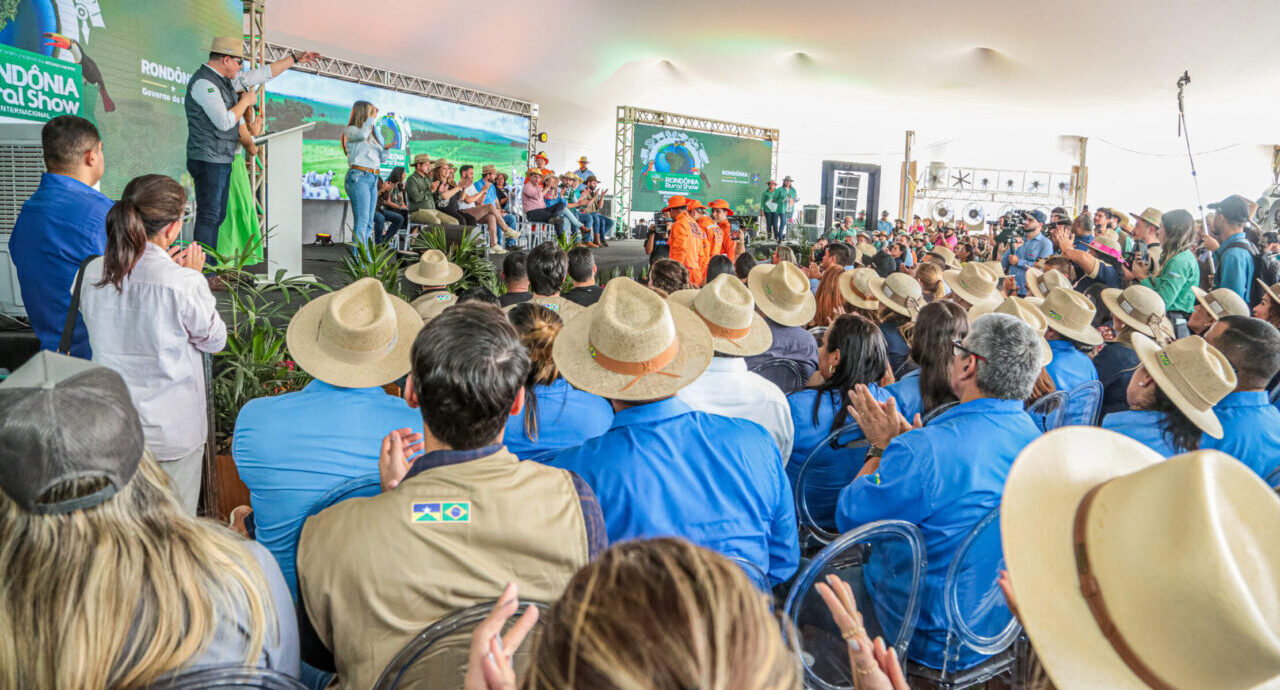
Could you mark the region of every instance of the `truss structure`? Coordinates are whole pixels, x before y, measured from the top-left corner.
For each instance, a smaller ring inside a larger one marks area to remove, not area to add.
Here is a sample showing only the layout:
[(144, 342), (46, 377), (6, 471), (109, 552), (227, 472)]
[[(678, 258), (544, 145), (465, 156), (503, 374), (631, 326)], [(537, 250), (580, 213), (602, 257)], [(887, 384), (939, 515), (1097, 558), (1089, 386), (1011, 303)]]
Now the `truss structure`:
[(615, 136), (614, 190), (615, 202), (614, 207), (615, 227), (629, 227), (633, 189), (632, 182), (634, 143), (634, 126), (638, 124), (711, 133), (772, 142), (771, 151), (770, 176), (777, 176), (779, 130), (758, 126), (711, 119), (695, 116), (650, 110), (631, 106), (618, 106)]
[[(255, 68), (264, 64), (264, 22), (265, 0), (243, 0), (243, 7), (246, 32), (244, 36), (246, 53), (250, 67)], [(252, 194), (257, 209), (259, 237), (264, 237), (267, 230), (266, 198), (265, 187), (265, 169), (267, 164), (268, 148), (264, 146), (259, 150), (256, 161), (251, 161), (248, 167)], [(265, 90), (259, 90), (256, 107), (260, 117), (265, 115)]]
[(913, 191), (910, 213), (941, 221), (964, 221), (973, 229), (1014, 209), (1027, 210), (1039, 208), (1047, 214), (1051, 208), (1059, 206), (1070, 207), (1083, 186), (1077, 168), (1061, 173), (1025, 170), (993, 170), (965, 167), (944, 167), (936, 163), (920, 169), (920, 180), (908, 179)]

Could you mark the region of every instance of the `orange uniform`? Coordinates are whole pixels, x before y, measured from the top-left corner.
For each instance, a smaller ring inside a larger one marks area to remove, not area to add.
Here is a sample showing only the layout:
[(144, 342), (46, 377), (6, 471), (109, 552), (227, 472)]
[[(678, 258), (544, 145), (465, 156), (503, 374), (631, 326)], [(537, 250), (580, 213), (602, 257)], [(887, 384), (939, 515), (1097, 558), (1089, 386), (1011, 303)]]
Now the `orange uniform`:
[(738, 257), (738, 244), (732, 237), (731, 226), (727, 220), (719, 223), (717, 227), (719, 228), (719, 249), (718, 253), (723, 253), (731, 259), (736, 261)]
[(680, 263), (686, 267), (690, 275), (690, 281), (695, 285), (701, 285), (705, 275), (706, 264), (702, 261), (703, 245), (703, 231), (691, 218), (686, 212), (680, 212), (670, 225), (669, 238), (670, 258)]
[(719, 253), (721, 243), (719, 226), (707, 216), (703, 215), (698, 217), (696, 221), (703, 233), (703, 248), (701, 262), (705, 277), (705, 270), (711, 257)]

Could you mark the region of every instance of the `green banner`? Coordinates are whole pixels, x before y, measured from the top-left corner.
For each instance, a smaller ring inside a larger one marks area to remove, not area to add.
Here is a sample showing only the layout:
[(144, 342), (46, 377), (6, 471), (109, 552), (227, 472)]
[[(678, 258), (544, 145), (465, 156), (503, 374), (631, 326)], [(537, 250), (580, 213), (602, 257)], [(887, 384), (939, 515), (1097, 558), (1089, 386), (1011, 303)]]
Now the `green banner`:
[(80, 115), (83, 86), (81, 66), (0, 45), (0, 115), (19, 119), (43, 121), (62, 115)]
[(641, 212), (657, 211), (665, 207), (667, 198), (674, 195), (693, 197), (704, 203), (717, 199), (725, 199), (737, 214), (754, 215), (760, 212), (760, 199), (770, 175), (772, 154), (772, 142), (679, 129), (636, 124), (634, 131), (634, 149), (631, 211)]

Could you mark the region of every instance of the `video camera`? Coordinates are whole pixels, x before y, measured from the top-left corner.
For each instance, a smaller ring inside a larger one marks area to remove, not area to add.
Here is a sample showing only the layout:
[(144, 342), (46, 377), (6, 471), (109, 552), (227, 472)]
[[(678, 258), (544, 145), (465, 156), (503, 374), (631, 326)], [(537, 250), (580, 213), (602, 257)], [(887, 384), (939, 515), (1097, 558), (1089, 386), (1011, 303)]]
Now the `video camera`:
[(1025, 211), (1014, 209), (1009, 211), (996, 220), (988, 221), (989, 224), (999, 229), (999, 233), (996, 237), (997, 244), (1010, 244), (1014, 237), (1025, 238), (1026, 231), (1025, 226)]

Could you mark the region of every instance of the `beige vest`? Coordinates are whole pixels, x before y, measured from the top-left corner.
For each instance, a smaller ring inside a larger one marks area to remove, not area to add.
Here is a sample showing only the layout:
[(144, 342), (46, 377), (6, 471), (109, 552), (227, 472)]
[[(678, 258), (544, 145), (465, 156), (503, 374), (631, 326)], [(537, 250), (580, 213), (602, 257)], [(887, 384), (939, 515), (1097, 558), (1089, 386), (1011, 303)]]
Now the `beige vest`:
[(498, 598), (507, 582), (517, 582), (520, 598), (551, 602), (559, 597), (571, 576), (589, 561), (586, 528), (571, 474), (536, 462), (521, 462), (504, 448), (496, 454), (471, 461), (431, 469), (408, 479), (391, 491), (373, 497), (348, 499), (308, 519), (301, 534), (297, 559), (298, 586), (309, 617), (320, 638), (333, 653), (338, 674), (330, 687), (368, 689), (403, 646), (432, 622), (458, 609)]

